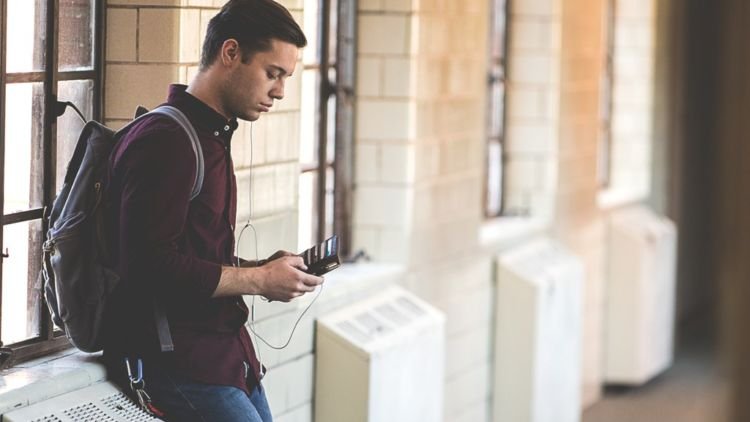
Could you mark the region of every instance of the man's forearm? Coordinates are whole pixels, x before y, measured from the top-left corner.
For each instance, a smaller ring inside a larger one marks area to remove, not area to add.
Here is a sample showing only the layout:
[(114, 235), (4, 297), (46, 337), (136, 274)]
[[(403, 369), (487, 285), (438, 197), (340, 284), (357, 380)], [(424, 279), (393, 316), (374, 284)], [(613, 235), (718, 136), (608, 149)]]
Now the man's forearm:
[(214, 298), (218, 297), (233, 296), (261, 294), (259, 282), (262, 276), (261, 274), (263, 271), (260, 267), (250, 268), (241, 268), (225, 266), (222, 269), (220, 280), (212, 296)]

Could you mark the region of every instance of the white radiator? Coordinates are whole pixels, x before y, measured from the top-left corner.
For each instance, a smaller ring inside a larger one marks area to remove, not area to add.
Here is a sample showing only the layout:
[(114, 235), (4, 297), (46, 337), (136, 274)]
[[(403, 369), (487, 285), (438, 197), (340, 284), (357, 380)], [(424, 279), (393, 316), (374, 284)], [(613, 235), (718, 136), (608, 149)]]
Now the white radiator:
[(160, 420), (145, 413), (110, 382), (101, 382), (96, 384), (3, 414), (1, 418), (3, 422), (153, 422)]
[(317, 322), (315, 400), (315, 421), (327, 422), (442, 422), (445, 340), (443, 314), (404, 289), (392, 287), (375, 296), (351, 305), (320, 318)]
[(638, 206), (613, 213), (610, 218), (608, 232), (608, 263), (604, 373), (605, 382), (618, 384), (641, 385), (670, 366), (673, 358), (673, 344), (675, 301), (677, 232), (674, 223), (644, 207)]
[(543, 239), (529, 243), (499, 256), (497, 260), (497, 287), (495, 361), (493, 413), (495, 422), (579, 422), (581, 413), (582, 306), (583, 266), (579, 259), (554, 242)]

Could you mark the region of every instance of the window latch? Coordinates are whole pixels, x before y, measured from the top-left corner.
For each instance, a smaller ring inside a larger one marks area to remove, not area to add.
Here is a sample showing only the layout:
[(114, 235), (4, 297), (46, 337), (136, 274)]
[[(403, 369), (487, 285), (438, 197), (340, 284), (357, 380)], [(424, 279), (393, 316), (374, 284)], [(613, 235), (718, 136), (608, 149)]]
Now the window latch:
[(0, 254), (1, 257), (2, 255), (2, 258), (9, 258), (9, 253), (8, 248), (5, 248), (5, 252)]

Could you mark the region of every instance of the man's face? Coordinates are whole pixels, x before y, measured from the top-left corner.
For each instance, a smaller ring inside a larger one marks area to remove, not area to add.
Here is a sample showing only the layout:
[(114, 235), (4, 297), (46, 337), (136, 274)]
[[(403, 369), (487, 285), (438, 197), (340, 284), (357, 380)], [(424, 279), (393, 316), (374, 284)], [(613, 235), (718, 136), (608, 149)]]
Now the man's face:
[(243, 120), (254, 121), (258, 119), (261, 113), (269, 111), (275, 99), (280, 101), (284, 96), (285, 81), (294, 71), (298, 56), (298, 48), (293, 44), (273, 39), (269, 50), (265, 52), (256, 52), (245, 64), (239, 59), (230, 71), (224, 91), (224, 108), (231, 115)]

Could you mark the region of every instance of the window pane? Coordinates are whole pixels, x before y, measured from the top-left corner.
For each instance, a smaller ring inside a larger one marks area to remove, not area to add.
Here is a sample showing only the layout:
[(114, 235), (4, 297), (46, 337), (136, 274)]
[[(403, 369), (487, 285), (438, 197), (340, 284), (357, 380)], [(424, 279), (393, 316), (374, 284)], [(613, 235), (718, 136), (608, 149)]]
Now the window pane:
[(329, 17), (330, 21), (328, 33), (329, 41), (329, 49), (328, 60), (329, 64), (333, 65), (337, 60), (337, 41), (338, 15), (339, 2), (336, 0), (330, 0), (330, 10)]
[(491, 51), (492, 57), (497, 58), (503, 57), (505, 54), (504, 50), (505, 46), (506, 26), (506, 0), (494, 0), (493, 9), (492, 30)]
[(489, 136), (493, 138), (500, 138), (503, 134), (503, 124), (504, 105), (503, 103), (505, 94), (504, 91), (504, 84), (500, 81), (495, 81), (490, 88), (490, 121)]
[(42, 147), (44, 118), (43, 105), (44, 94), (42, 83), (26, 83), (22, 84), (8, 84), (6, 92), (5, 174), (4, 199), (4, 214), (41, 207), (42, 201), (43, 166)]
[(326, 184), (325, 207), (325, 234), (326, 238), (331, 236), (333, 234), (334, 202), (334, 172), (332, 167), (328, 167), (326, 170)]
[(7, 54), (6, 71), (10, 73), (44, 70), (46, 35), (46, 0), (8, 0), (7, 7)]
[(318, 135), (316, 120), (318, 115), (317, 111), (318, 103), (319, 73), (318, 69), (310, 69), (304, 71), (302, 77), (301, 112), (300, 134), (300, 162), (303, 164), (310, 164), (315, 165), (317, 162), (317, 147), (316, 142)]
[(503, 173), (502, 164), (502, 147), (500, 142), (491, 142), (488, 147), (488, 168), (487, 195), (487, 211), (488, 216), (496, 216), (500, 214), (502, 203), (502, 177)]
[[(335, 146), (336, 124), (336, 95), (331, 95), (328, 100), (327, 105), (327, 146), (326, 144), (327, 163), (332, 163), (335, 159)], [(335, 70), (331, 68), (329, 73), (332, 81), (335, 81)]]
[(94, 13), (94, 0), (60, 0), (59, 11), (59, 70), (80, 70), (93, 68)]
[(317, 180), (317, 176), (315, 172), (307, 172), (300, 175), (299, 191), (298, 250), (302, 251), (308, 248), (316, 241), (314, 237), (317, 226), (315, 222), (315, 217), (317, 214), (315, 207), (315, 194)]
[(307, 45), (303, 50), (303, 64), (319, 64), (319, 41), (318, 37), (319, 25), (319, 14), (320, 0), (304, 0), (304, 21), (303, 25), (305, 34), (308, 41)]
[(19, 223), (4, 226), (4, 241), (3, 250), (8, 249), (9, 257), (3, 259), (2, 272), (2, 314), (0, 318), (2, 322), (2, 342), (6, 345), (39, 336), (40, 327), (42, 287), (38, 278), (41, 259), (41, 220), (34, 221)]
[[(57, 154), (56, 177), (56, 188), (55, 192), (59, 192), (62, 186), (68, 163), (73, 154), (80, 131), (83, 126), (83, 122), (74, 110), (69, 107), (63, 115), (57, 119)], [(90, 120), (93, 114), (93, 98), (94, 82), (91, 80), (77, 80), (72, 81), (61, 81), (58, 85), (58, 97), (61, 102), (69, 101), (76, 105), (83, 114), (86, 119)]]

